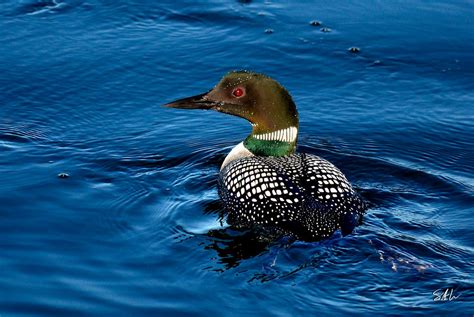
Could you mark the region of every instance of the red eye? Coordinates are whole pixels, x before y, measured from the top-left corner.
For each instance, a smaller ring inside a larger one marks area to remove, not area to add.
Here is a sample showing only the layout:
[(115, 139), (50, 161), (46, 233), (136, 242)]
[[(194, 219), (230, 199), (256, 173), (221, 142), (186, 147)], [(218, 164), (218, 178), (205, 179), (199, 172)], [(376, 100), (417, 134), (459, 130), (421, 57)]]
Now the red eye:
[(236, 88), (235, 88), (232, 93), (234, 97), (238, 98), (242, 97), (245, 93), (244, 89), (240, 87)]

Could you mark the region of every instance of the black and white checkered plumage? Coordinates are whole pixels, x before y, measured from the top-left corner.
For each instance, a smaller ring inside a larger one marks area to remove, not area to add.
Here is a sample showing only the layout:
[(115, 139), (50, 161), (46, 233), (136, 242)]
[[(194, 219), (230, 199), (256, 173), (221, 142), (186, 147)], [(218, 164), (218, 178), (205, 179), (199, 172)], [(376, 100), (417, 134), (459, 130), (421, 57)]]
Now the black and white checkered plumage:
[(252, 156), (238, 159), (231, 162), (222, 169), (219, 176), (219, 193), (228, 213), (227, 220), (231, 225), (238, 227), (273, 227), (305, 240), (318, 240), (330, 236), (339, 228), (344, 235), (350, 233), (361, 220), (364, 211), (366, 207), (362, 200), (354, 191), (344, 175), (331, 163), (317, 156), (308, 154), (293, 154), (287, 156), (273, 157)]

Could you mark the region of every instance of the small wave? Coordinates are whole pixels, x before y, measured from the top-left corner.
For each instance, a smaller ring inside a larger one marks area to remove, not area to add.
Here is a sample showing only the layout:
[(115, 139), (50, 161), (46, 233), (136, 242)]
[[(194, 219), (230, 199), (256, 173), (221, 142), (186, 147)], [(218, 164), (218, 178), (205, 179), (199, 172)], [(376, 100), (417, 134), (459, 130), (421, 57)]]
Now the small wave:
[(18, 7), (14, 10), (14, 14), (21, 15), (27, 15), (32, 16), (36, 15), (51, 14), (55, 13), (64, 12), (72, 8), (80, 6), (83, 2), (83, 0), (29, 0), (24, 2)]
[(182, 10), (178, 11), (172, 10), (168, 10), (163, 17), (164, 20), (168, 20), (173, 22), (190, 24), (191, 23), (223, 25), (234, 24), (253, 24), (254, 20), (250, 15), (249, 17), (250, 12), (247, 12), (238, 7), (229, 6), (211, 9), (203, 11)]
[(35, 15), (49, 12), (50, 13), (60, 9), (66, 6), (66, 3), (62, 2), (60, 2), (57, 0), (38, 0), (40, 1), (36, 1), (25, 4), (19, 9), (19, 12), (29, 15)]
[(388, 244), (380, 239), (378, 238), (368, 239), (369, 244), (374, 247), (379, 257), (380, 263), (388, 266), (391, 270), (396, 272), (401, 271), (412, 271), (420, 273), (424, 273), (428, 270), (434, 269), (434, 265), (420, 258), (405, 251), (399, 249), (399, 247), (394, 246), (398, 244)]
[(13, 126), (0, 124), (0, 141), (3, 141), (17, 143), (27, 143), (46, 139), (45, 134), (40, 130), (26, 126)]

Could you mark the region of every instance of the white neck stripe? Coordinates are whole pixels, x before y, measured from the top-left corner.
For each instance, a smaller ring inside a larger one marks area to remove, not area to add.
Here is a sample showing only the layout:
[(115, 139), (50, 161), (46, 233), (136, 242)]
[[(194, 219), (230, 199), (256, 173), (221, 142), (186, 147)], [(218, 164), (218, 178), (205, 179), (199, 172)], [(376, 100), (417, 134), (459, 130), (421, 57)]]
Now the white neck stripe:
[(295, 141), (297, 137), (298, 129), (295, 127), (290, 127), (288, 128), (279, 130), (268, 133), (260, 134), (254, 134), (253, 137), (260, 140), (272, 141), (293, 142)]

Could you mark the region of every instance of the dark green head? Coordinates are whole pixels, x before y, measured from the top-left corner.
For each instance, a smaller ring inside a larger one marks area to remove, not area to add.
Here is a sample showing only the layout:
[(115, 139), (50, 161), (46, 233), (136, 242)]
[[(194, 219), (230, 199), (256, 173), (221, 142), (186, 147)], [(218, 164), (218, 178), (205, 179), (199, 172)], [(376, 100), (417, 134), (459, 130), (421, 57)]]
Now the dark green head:
[(243, 144), (256, 155), (285, 155), (293, 152), (296, 144), (296, 136), (298, 125), (298, 115), (295, 104), (286, 89), (274, 80), (264, 75), (246, 71), (235, 71), (227, 73), (214, 88), (206, 93), (191, 97), (178, 100), (166, 105), (167, 107), (187, 109), (210, 109), (244, 118), (251, 122), (253, 129), (252, 133)]

